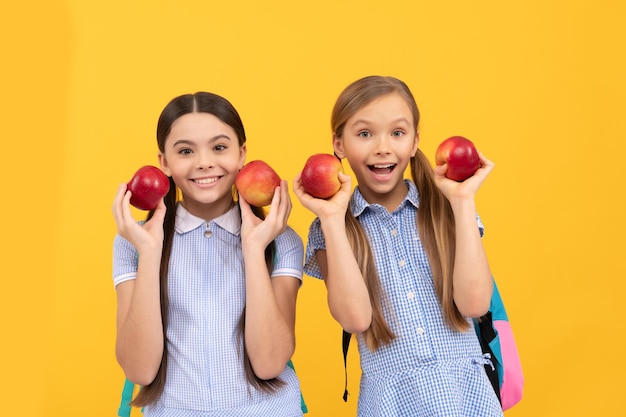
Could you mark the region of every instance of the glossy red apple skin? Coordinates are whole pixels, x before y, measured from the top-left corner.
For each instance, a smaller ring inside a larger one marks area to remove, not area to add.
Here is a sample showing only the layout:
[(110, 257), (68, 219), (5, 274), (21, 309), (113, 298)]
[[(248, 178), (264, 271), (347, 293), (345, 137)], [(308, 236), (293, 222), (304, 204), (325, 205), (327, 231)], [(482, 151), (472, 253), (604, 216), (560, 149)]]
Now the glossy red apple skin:
[(461, 182), (473, 175), (480, 166), (480, 161), (478, 153), (472, 141), (462, 136), (452, 136), (443, 141), (438, 147), (436, 151), (436, 165), (448, 164), (448, 168), (445, 176), (450, 179)]
[(311, 155), (306, 161), (301, 175), (301, 183), (304, 191), (314, 197), (322, 199), (328, 199), (338, 192), (341, 187), (341, 183), (338, 176), (342, 169), (341, 163), (339, 159), (333, 155), (324, 153)]
[(250, 204), (254, 206), (261, 207), (267, 206), (271, 203), (276, 187), (280, 185), (280, 178), (276, 172), (265, 162), (261, 160), (255, 160), (247, 163), (239, 172), (235, 181), (235, 185), (240, 195)]
[(170, 186), (169, 179), (158, 167), (147, 165), (140, 168), (133, 176), (127, 184), (127, 189), (131, 191), (130, 204), (141, 210), (153, 210), (158, 204), (159, 200), (168, 193)]

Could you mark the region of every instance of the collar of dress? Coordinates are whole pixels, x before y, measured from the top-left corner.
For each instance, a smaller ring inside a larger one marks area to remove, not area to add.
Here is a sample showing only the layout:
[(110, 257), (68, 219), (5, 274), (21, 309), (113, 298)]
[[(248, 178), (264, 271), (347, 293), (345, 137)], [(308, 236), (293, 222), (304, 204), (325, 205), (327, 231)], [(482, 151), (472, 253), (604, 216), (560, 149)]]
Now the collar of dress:
[[(377, 205), (375, 204), (371, 204), (367, 202), (360, 192), (357, 185), (353, 194), (350, 204), (350, 209), (355, 217), (358, 217), (366, 208)], [(419, 207), (419, 193), (416, 187), (412, 180), (405, 179), (404, 182), (408, 189), (408, 191), (402, 203), (397, 207), (401, 207), (408, 202), (417, 208)]]
[(234, 235), (239, 235), (241, 226), (241, 220), (239, 210), (239, 208), (235, 205), (224, 214), (208, 222), (201, 218), (195, 216), (190, 213), (179, 203), (177, 205), (175, 227), (177, 233), (181, 234), (189, 232), (201, 226), (208, 226), (209, 223), (214, 223), (223, 229)]

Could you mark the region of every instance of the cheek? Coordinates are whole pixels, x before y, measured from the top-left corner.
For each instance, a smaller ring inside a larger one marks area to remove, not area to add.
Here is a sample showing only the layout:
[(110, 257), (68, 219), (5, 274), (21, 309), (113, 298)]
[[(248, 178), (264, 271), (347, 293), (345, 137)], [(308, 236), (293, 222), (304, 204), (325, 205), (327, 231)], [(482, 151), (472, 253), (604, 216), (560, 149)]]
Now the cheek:
[(227, 160), (223, 160), (220, 165), (221, 170), (225, 173), (234, 174), (236, 175), (243, 167), (245, 164), (245, 160), (241, 158), (230, 158)]
[(371, 142), (363, 142), (361, 143), (352, 143), (348, 145), (344, 146), (344, 152), (346, 156), (349, 160), (357, 161), (362, 160), (367, 160), (377, 150), (371, 146)]
[(175, 170), (170, 170), (170, 173), (168, 174), (176, 184), (182, 184), (185, 182), (186, 178), (186, 176)]
[(193, 165), (191, 161), (178, 158), (169, 158), (167, 165), (167, 175), (171, 176), (175, 180), (182, 179), (186, 178), (193, 169)]
[(367, 144), (361, 141), (351, 140), (351, 138), (345, 138), (337, 142), (335, 149), (339, 151), (347, 158), (357, 158), (368, 152), (366, 150)]

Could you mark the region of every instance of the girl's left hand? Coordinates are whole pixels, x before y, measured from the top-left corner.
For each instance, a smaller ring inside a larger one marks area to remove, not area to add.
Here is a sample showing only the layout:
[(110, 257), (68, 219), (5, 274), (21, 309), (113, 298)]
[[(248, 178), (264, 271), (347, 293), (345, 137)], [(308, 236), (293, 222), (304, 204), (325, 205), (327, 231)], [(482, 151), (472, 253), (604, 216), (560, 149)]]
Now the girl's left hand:
[(271, 242), (281, 233), (285, 231), (287, 226), (287, 220), (290, 214), (292, 206), (289, 194), (286, 180), (281, 180), (280, 185), (276, 188), (265, 220), (258, 218), (253, 212), (248, 202), (240, 195), (239, 202), (241, 209), (242, 220), (241, 233), (242, 242), (246, 244), (258, 245), (264, 249)]
[(461, 182), (454, 181), (444, 176), (447, 170), (447, 164), (434, 167), (434, 172), (435, 182), (437, 186), (444, 194), (449, 201), (464, 199), (473, 199), (478, 190), (496, 164), (489, 160), (479, 151), (480, 165), (474, 175)]

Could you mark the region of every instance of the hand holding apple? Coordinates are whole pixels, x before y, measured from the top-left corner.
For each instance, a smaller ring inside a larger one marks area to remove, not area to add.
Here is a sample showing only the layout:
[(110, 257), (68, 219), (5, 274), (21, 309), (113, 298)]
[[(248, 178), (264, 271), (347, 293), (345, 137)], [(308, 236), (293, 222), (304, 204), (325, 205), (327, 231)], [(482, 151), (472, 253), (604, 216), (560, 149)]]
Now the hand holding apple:
[(330, 154), (321, 153), (310, 156), (307, 160), (301, 174), (301, 183), (304, 191), (314, 197), (324, 199), (328, 199), (338, 192), (341, 187), (341, 183), (339, 179), (338, 175), (342, 170), (341, 162), (338, 158)]
[(475, 173), (480, 166), (480, 157), (473, 143), (467, 138), (460, 136), (452, 136), (442, 142), (438, 147), (436, 151), (436, 165), (440, 165), (447, 164), (448, 166), (445, 176), (450, 179), (461, 182), (470, 177)]
[(169, 179), (158, 167), (147, 165), (140, 168), (133, 176), (127, 184), (127, 190), (131, 191), (130, 204), (141, 210), (153, 210), (158, 204), (159, 200), (168, 193), (170, 186)]
[(275, 190), (280, 184), (280, 178), (276, 172), (266, 163), (260, 160), (255, 160), (246, 164), (239, 172), (235, 180), (235, 185), (240, 195), (249, 203), (254, 206), (261, 207), (267, 206), (271, 203)]

